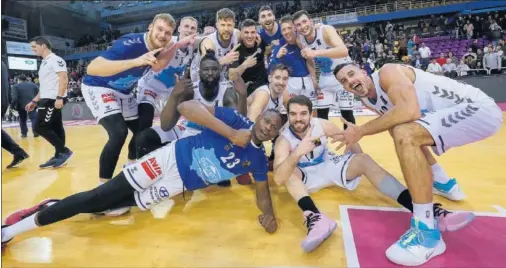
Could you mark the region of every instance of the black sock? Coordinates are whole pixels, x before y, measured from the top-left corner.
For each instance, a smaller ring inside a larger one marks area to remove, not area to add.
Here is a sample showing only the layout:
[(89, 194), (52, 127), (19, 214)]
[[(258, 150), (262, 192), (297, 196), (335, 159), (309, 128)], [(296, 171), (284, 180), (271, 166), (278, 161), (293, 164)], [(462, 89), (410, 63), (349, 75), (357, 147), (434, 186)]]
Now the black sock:
[(319, 211), (316, 207), (313, 201), (310, 196), (305, 196), (298, 201), (298, 205), (301, 209), (303, 211), (310, 211), (314, 213), (319, 213)]
[(408, 189), (406, 189), (398, 196), (397, 201), (400, 204), (404, 207), (413, 212), (413, 208), (412, 199)]
[(317, 111), (317, 117), (323, 119), (328, 120), (329, 118), (329, 113), (330, 109), (328, 108), (324, 108), (326, 109), (319, 109), (315, 110)]

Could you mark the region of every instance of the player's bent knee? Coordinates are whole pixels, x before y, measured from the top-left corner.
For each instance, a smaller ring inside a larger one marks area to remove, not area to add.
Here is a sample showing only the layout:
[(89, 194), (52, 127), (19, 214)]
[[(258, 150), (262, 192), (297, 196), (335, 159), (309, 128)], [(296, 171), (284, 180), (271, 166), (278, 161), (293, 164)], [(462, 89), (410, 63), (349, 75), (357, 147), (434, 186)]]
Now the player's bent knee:
[(418, 146), (422, 145), (420, 138), (419, 140), (419, 135), (417, 135), (415, 127), (415, 123), (405, 123), (396, 126), (392, 128), (392, 135), (396, 146)]
[(359, 154), (355, 154), (353, 158), (354, 161), (358, 161), (359, 165), (363, 167), (369, 166), (372, 161), (373, 163), (373, 160), (371, 156), (365, 153), (357, 153)]

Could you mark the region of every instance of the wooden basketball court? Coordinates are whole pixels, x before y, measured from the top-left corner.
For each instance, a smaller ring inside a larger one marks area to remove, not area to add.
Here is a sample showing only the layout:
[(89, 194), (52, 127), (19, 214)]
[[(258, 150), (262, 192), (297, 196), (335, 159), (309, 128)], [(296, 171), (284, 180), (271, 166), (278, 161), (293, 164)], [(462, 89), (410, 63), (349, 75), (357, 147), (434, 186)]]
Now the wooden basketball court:
[[(237, 185), (234, 180), (232, 188), (213, 187), (203, 190), (175, 198), (173, 206), (170, 202), (159, 206), (154, 211), (140, 212), (136, 207), (126, 216), (111, 218), (82, 214), (63, 222), (35, 230), (15, 238), (2, 253), (2, 266), (7, 267), (241, 267), (294, 266), (342, 267), (351, 265), (349, 258), (349, 240), (341, 224), (334, 234), (314, 252), (307, 254), (302, 251), (300, 244), (306, 234), (301, 210), (284, 189), (273, 185), (271, 190), (279, 227), (277, 233), (268, 235), (258, 223), (257, 217), (260, 213), (255, 204), (254, 187)], [(98, 186), (98, 161), (101, 150), (107, 138), (106, 132), (98, 125), (88, 126), (66, 126), (67, 144), (75, 153), (66, 168), (39, 170), (38, 165), (46, 161), (53, 153), (52, 147), (42, 138), (34, 139), (30, 132), (28, 139), (20, 139), (19, 127), (5, 129), (31, 156), (18, 168), (10, 170), (5, 169), (12, 159), (9, 153), (2, 149), (2, 218), (17, 209), (31, 206), (45, 198), (60, 198)], [(448, 209), (495, 213), (506, 206), (506, 126), (497, 135), (486, 140), (460, 148), (453, 149), (438, 159), (449, 175), (457, 178), (468, 198), (464, 201), (456, 204), (436, 196), (435, 201), (442, 202)], [(374, 189), (365, 179), (354, 193), (335, 188), (326, 189), (312, 195), (319, 209), (338, 222), (343, 222), (340, 206), (365, 206), (400, 207)], [(360, 144), (374, 159), (403, 182), (400, 169), (391, 139), (387, 133), (364, 138)], [(118, 166), (125, 164), (127, 149), (125, 145)], [(403, 221), (397, 235), (405, 232), (409, 222)], [(358, 123), (363, 123), (372, 117), (360, 117)], [(449, 244), (446, 252), (451, 252), (453, 248)], [(333, 119), (336, 123), (341, 124), (338, 119)]]

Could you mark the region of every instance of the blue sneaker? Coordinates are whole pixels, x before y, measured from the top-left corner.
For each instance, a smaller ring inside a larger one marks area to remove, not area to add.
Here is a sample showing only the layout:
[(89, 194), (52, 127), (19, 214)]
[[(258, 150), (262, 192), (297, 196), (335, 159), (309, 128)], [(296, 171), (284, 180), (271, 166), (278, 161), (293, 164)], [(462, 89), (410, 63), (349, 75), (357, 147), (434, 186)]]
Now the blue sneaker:
[(386, 255), (389, 260), (399, 265), (410, 266), (416, 266), (421, 265), (433, 258), (445, 252), (446, 246), (443, 240), (440, 232), (437, 228), (431, 229), (428, 226), (421, 222), (415, 217), (411, 218), (411, 228), (403, 235), (402, 235), (398, 241), (387, 249)]
[(67, 152), (61, 153), (58, 155), (53, 163), (53, 168), (58, 168), (64, 166), (67, 162), (73, 155), (73, 152), (69, 150)]
[(465, 193), (461, 190), (455, 178), (452, 178), (445, 184), (440, 183), (435, 181), (433, 184), (433, 193), (444, 197), (450, 200), (456, 201), (460, 201), (465, 199), (466, 197)]
[(39, 164), (39, 168), (44, 169), (48, 168), (52, 168), (54, 165), (57, 158), (57, 156), (54, 156), (51, 158), (46, 162), (40, 165)]

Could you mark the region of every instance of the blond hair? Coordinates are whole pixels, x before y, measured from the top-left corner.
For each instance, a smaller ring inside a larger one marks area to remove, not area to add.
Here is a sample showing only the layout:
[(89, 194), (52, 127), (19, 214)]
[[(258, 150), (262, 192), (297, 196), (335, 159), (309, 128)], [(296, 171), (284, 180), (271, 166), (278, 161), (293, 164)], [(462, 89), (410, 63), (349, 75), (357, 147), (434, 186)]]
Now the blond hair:
[(172, 27), (175, 27), (176, 22), (172, 15), (171, 15), (168, 13), (159, 13), (161, 14), (157, 14), (153, 19), (152, 24), (153, 24), (158, 20), (162, 20)]

